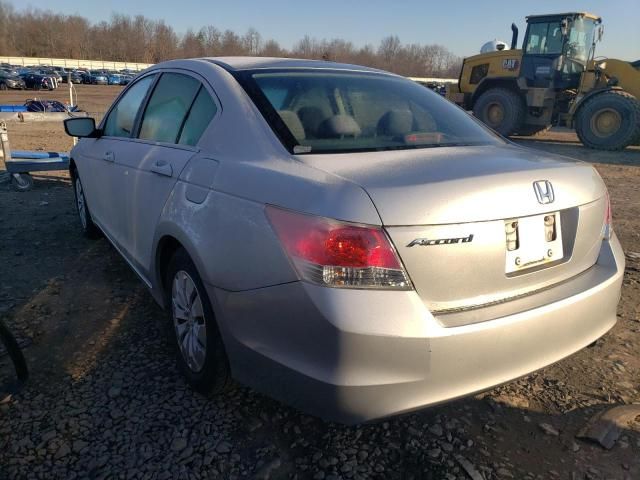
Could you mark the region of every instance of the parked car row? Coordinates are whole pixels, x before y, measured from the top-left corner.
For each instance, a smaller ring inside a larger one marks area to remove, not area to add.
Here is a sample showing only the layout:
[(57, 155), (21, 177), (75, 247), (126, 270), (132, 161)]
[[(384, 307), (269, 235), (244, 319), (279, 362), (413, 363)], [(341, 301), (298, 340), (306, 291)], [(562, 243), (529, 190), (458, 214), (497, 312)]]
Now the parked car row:
[(71, 83), (78, 84), (111, 85), (127, 85), (132, 79), (136, 72), (125, 70), (120, 71), (98, 70), (76, 70), (71, 73)]
[(53, 90), (61, 84), (70, 81), (74, 84), (117, 85), (127, 85), (137, 72), (127, 69), (118, 71), (112, 70), (84, 70), (78, 69), (68, 70), (63, 67), (35, 65), (29, 66), (20, 66), (4, 63), (0, 65), (0, 90), (15, 89)]

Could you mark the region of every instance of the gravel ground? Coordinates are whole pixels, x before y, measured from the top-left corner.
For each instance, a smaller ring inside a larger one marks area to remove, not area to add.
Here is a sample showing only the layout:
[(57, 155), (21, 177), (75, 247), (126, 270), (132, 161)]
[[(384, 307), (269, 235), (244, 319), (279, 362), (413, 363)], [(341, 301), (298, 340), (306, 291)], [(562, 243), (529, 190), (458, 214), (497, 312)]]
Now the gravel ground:
[[(553, 132), (537, 139), (521, 140), (524, 144), (593, 161), (609, 186), (613, 202), (615, 226), (628, 256), (618, 325), (596, 344), (549, 368), (486, 393), (375, 424), (347, 427), (310, 417), (238, 385), (216, 399), (206, 399), (190, 390), (176, 371), (166, 317), (117, 253), (104, 239), (89, 241), (79, 235), (68, 176), (58, 173), (37, 177), (33, 192), (17, 193), (0, 184), (0, 318), (11, 326), (23, 346), (33, 375), (24, 388), (10, 395), (0, 393), (0, 479), (46, 478), (147, 479), (249, 478), (270, 479), (545, 479), (640, 479), (640, 423), (627, 424), (611, 450), (575, 437), (593, 415), (618, 405), (640, 403), (640, 234), (640, 149), (629, 149), (623, 153), (594, 153), (575, 144), (571, 133)], [(10, 125), (13, 148), (66, 149), (60, 125)], [(0, 354), (0, 384), (11, 375), (7, 357)]]

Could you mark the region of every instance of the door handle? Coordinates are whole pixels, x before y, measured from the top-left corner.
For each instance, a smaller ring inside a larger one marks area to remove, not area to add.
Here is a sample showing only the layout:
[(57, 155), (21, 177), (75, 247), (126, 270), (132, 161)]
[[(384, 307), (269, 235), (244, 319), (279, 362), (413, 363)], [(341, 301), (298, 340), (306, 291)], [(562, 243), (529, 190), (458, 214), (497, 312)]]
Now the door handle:
[(161, 175), (171, 177), (173, 172), (171, 164), (163, 160), (154, 162), (150, 168), (151, 172)]
[(114, 153), (110, 151), (106, 151), (103, 156), (103, 160), (107, 161), (108, 162), (114, 162), (115, 159), (114, 154)]

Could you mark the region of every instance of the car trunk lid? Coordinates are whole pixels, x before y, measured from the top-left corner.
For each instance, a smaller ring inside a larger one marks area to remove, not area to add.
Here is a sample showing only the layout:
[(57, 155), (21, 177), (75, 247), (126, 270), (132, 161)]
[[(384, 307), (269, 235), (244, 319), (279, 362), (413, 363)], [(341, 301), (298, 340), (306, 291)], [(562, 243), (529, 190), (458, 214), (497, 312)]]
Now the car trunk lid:
[[(600, 249), (606, 204), (604, 183), (590, 165), (517, 147), (482, 146), (365, 153), (359, 154), (299, 155), (301, 161), (359, 184), (371, 197), (417, 291), (428, 308), (436, 314), (475, 308), (520, 297), (564, 281), (587, 269), (595, 263)], [(514, 221), (518, 226), (517, 249), (510, 251), (508, 229)], [(555, 237), (547, 243), (544, 221), (553, 216)]]

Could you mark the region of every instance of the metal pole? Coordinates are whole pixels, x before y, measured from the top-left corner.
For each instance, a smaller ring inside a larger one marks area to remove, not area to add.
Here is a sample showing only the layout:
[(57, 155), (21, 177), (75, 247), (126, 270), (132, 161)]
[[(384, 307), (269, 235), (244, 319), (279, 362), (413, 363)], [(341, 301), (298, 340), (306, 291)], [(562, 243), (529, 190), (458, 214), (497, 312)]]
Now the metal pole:
[[(74, 105), (73, 100), (73, 84), (71, 80), (71, 73), (68, 73), (69, 96), (69, 105), (70, 109)], [(72, 137), (74, 147), (77, 143), (77, 139), (76, 137)]]

